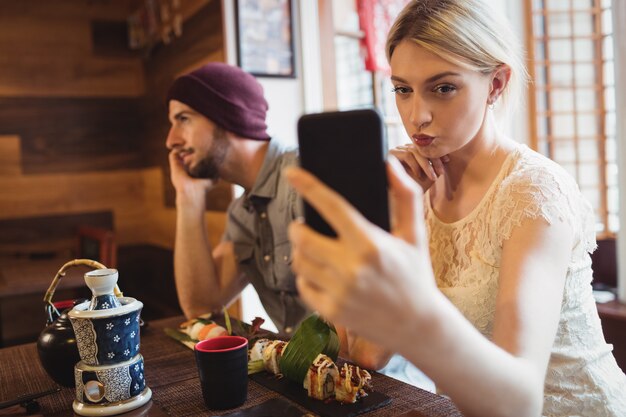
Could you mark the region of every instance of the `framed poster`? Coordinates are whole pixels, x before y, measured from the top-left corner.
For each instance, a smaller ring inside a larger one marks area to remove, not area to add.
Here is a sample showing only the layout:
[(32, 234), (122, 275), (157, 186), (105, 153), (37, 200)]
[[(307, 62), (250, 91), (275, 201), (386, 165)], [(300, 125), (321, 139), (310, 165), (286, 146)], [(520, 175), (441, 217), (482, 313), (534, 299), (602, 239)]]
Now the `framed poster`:
[(291, 0), (235, 0), (237, 31), (237, 44), (238, 64), (244, 70), (256, 76), (271, 77), (284, 77), (291, 78), (295, 77), (292, 9)]

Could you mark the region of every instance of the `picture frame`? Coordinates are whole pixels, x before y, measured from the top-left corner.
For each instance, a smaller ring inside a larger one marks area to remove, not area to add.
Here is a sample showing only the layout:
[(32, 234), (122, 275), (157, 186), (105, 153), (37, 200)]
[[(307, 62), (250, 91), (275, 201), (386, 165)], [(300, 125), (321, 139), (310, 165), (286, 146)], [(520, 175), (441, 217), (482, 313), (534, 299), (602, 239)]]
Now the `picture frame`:
[(295, 56), (293, 36), (292, 0), (268, 0), (264, 1), (252, 0), (235, 0), (235, 5), (237, 40), (237, 56), (239, 67), (255, 76), (268, 77), (295, 78)]

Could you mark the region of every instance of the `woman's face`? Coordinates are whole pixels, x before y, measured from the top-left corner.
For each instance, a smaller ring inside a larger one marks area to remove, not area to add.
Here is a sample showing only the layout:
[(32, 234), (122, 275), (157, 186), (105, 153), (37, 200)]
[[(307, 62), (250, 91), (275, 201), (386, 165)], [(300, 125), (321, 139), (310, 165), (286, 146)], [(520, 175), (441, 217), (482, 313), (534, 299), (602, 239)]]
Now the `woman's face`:
[(490, 90), (491, 77), (456, 65), (427, 50), (410, 40), (404, 40), (396, 46), (390, 61), (392, 73), (391, 79), (396, 97), (396, 102), (405, 130), (421, 154), (428, 158), (438, 158), (452, 153), (462, 148), (478, 135), (484, 122)]

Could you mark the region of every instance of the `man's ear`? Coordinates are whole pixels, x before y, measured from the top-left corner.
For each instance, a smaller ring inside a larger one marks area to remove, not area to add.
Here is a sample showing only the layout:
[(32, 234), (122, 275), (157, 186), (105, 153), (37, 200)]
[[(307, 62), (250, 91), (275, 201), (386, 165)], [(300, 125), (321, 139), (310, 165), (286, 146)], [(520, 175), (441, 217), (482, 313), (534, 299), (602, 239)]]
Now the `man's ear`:
[(500, 64), (502, 65), (498, 66), (491, 76), (491, 80), (490, 91), (488, 99), (488, 104), (491, 105), (495, 103), (498, 99), (508, 84), (511, 76), (511, 70), (509, 66), (505, 64)]

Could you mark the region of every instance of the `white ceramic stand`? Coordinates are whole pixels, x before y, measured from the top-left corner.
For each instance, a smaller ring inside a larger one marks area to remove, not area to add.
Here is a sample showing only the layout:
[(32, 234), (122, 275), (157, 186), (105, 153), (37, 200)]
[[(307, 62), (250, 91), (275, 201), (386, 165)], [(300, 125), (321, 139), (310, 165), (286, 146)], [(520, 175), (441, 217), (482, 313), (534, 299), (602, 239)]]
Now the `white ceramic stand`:
[(124, 413), (140, 407), (147, 403), (152, 398), (152, 392), (150, 388), (146, 387), (146, 389), (140, 394), (127, 400), (116, 403), (112, 403), (104, 405), (91, 405), (82, 403), (76, 400), (73, 403), (73, 408), (74, 412), (82, 416), (110, 416)]

